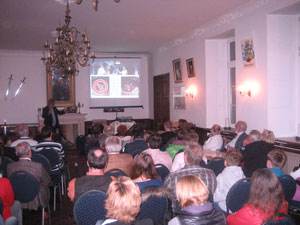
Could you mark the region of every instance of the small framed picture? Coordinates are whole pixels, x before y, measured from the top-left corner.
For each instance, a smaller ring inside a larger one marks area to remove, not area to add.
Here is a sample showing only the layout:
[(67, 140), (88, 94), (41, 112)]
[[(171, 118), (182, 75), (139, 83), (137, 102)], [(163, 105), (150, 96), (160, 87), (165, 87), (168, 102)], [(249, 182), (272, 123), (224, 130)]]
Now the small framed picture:
[(181, 63), (180, 59), (177, 59), (172, 61), (173, 67), (174, 79), (175, 83), (180, 83), (182, 82), (182, 78)]
[(195, 77), (195, 70), (193, 58), (190, 58), (186, 60), (187, 72), (189, 78), (194, 77)]

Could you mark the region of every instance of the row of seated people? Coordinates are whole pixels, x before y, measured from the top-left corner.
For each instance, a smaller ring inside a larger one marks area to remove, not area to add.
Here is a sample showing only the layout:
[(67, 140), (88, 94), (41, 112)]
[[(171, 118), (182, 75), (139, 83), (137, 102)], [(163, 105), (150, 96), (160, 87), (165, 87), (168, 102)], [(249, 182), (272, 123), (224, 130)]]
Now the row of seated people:
[[(9, 137), (6, 141), (3, 150), (3, 157), (1, 159), (1, 172), (3, 177), (9, 177), (16, 173), (23, 172), (29, 173), (35, 178), (39, 185), (39, 191), (37, 196), (31, 201), (26, 203), (22, 203), (21, 206), (24, 209), (31, 209), (36, 210), (40, 207), (48, 207), (50, 196), (49, 189), (49, 185), (53, 183), (53, 179), (58, 180), (58, 177), (62, 174), (65, 167), (65, 152), (62, 144), (53, 140), (54, 135), (50, 127), (47, 126), (42, 128), (39, 140), (39, 142), (29, 137), (28, 127), (22, 124), (17, 127), (16, 131), (19, 136), (19, 138), (11, 143)], [(33, 153), (35, 156), (40, 154), (46, 151), (55, 152), (57, 157), (54, 164), (52, 162), (54, 158), (47, 158), (47, 155), (43, 155), (46, 161), (49, 161), (49, 168), (45, 168), (41, 163), (31, 160)], [(14, 207), (14, 194), (12, 191), (12, 198), (8, 197), (7, 193), (3, 193), (0, 197), (3, 202), (5, 211), (9, 211), (9, 207)], [(22, 212), (21, 216), (17, 214), (18, 225), (22, 225)], [(8, 218), (7, 216), (15, 213), (4, 213), (3, 215), (4, 221)], [(8, 178), (3, 178), (9, 182), (4, 184), (8, 189), (10, 184)], [(4, 163), (8, 158), (9, 160)]]
[[(183, 129), (178, 132), (179, 139), (173, 140), (172, 143), (166, 146), (166, 151), (160, 151), (161, 136), (156, 134), (151, 135), (147, 143), (143, 137), (141, 129), (137, 128), (132, 141), (124, 146), (118, 137), (106, 135), (100, 136), (100, 148), (95, 151), (99, 154), (102, 147), (106, 148), (108, 155), (108, 163), (105, 163), (104, 170), (110, 166), (112, 168), (121, 166), (125, 167), (124, 171), (140, 186), (141, 190), (146, 187), (155, 185), (160, 186), (164, 185), (170, 192), (170, 198), (172, 202), (172, 206), (174, 211), (178, 208), (176, 204), (176, 196), (175, 189), (177, 182), (182, 175), (195, 175), (201, 178), (206, 184), (211, 193), (214, 193), (217, 185), (217, 181), (214, 173), (210, 170), (199, 166), (202, 160), (202, 148), (195, 143), (192, 143), (198, 141), (197, 134), (191, 131), (187, 131)], [(167, 177), (163, 184), (158, 178), (154, 168), (154, 164), (160, 163), (164, 165), (169, 169), (171, 168), (172, 173)], [(69, 196), (72, 196), (72, 182), (73, 184), (74, 199), (76, 194), (76, 187), (77, 179), (70, 181), (69, 190)], [(176, 158), (180, 156), (181, 155), (181, 166), (177, 169), (172, 170)], [(176, 155), (173, 146), (182, 146), (185, 151)], [(126, 156), (126, 159), (119, 160), (119, 166), (113, 164), (118, 158)], [(89, 175), (103, 175), (94, 170)], [(89, 166), (89, 170), (93, 170), (93, 167)], [(131, 166), (130, 158), (133, 163)], [(187, 143), (191, 143), (186, 147)], [(133, 160), (133, 156), (137, 156)], [(174, 160), (172, 162), (172, 155)], [(153, 167), (149, 166), (150, 163)], [(129, 170), (128, 167), (132, 166)], [(125, 166), (126, 162), (128, 166)], [(81, 190), (84, 192), (87, 190)], [(237, 123), (237, 128), (239, 123)]]
[[(131, 157), (135, 155), (129, 175), (133, 182), (137, 184), (141, 190), (150, 186), (164, 186), (169, 192), (169, 197), (172, 203), (173, 212), (177, 212), (180, 208), (177, 204), (176, 189), (176, 185), (181, 178), (188, 175), (193, 175), (198, 177), (203, 180), (212, 196), (214, 192), (215, 207), (222, 211), (226, 211), (226, 206), (223, 208), (227, 192), (234, 183), (245, 176), (239, 164), (242, 159), (242, 154), (237, 150), (230, 150), (224, 154), (226, 168), (217, 178), (212, 170), (199, 166), (202, 160), (203, 152), (202, 147), (192, 140), (188, 141), (183, 153), (183, 159), (184, 163), (182, 168), (171, 172), (166, 178), (163, 183), (157, 179), (157, 175), (155, 171), (154, 164), (159, 163), (164, 164), (169, 168), (171, 167), (163, 161), (156, 161), (167, 158), (172, 165), (172, 160), (168, 152), (161, 151), (159, 148), (161, 137), (155, 133), (148, 138), (148, 145), (149, 149), (139, 150), (138, 154), (134, 151), (129, 152)], [(122, 157), (128, 154), (128, 147), (126, 152), (126, 144), (124, 149), (120, 151), (122, 145), (119, 137), (114, 136), (106, 137), (105, 143), (106, 151), (102, 149), (100, 147), (90, 151), (88, 154), (88, 160), (90, 160), (91, 155), (98, 151), (97, 155), (101, 157), (106, 155), (108, 151), (108, 166), (114, 162), (109, 162), (112, 154), (116, 157)], [(74, 202), (80, 195), (76, 197), (76, 184), (80, 185), (81, 194), (94, 188), (87, 185), (87, 180), (97, 178), (86, 178), (92, 175), (98, 175), (103, 176), (107, 165), (102, 164), (98, 167), (98, 173), (95, 174), (95, 168), (91, 167), (92, 163), (88, 162), (89, 167), (89, 171), (85, 177), (72, 180), (69, 185), (69, 196)], [(282, 158), (285, 162), (284, 155), (280, 150), (275, 150), (269, 153), (269, 160), (265, 162), (264, 169), (268, 164), (268, 167), (275, 167), (277, 158)], [(261, 215), (260, 222), (266, 219), (271, 215), (270, 214)], [(122, 165), (125, 166), (125, 162), (120, 161), (120, 163), (115, 165), (116, 168), (122, 168)], [(128, 171), (128, 167), (131, 163), (127, 163), (127, 168), (122, 169)], [(153, 155), (148, 154), (153, 150), (155, 150)], [(84, 182), (76, 182), (82, 179), (84, 179)], [(194, 133), (190, 136), (197, 136)], [(145, 140), (140, 139), (141, 142)], [(107, 182), (105, 188), (107, 188)], [(105, 179), (110, 179), (106, 177)]]

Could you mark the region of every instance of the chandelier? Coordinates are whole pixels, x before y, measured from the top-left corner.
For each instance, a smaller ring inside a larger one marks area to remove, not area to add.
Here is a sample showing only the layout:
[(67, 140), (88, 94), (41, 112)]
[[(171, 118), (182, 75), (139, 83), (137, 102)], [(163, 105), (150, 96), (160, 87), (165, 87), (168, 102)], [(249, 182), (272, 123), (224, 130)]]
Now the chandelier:
[[(98, 0), (93, 0), (93, 7), (96, 12), (98, 8)], [(78, 5), (81, 4), (83, 0), (76, 0), (76, 2)], [(114, 2), (118, 3), (121, 1), (119, 0), (114, 0)]]
[(93, 62), (96, 57), (94, 51), (91, 51), (90, 41), (89, 41), (85, 30), (82, 35), (76, 27), (70, 27), (71, 16), (70, 15), (69, 3), (67, 0), (67, 6), (65, 12), (65, 23), (61, 28), (60, 23), (55, 30), (57, 31), (56, 38), (54, 45), (46, 40), (43, 47), (44, 47), (41, 60), (48, 66), (57, 71), (62, 73), (63, 78), (69, 75), (78, 75), (79, 71), (78, 68), (78, 64), (83, 67), (88, 66), (91, 59)]

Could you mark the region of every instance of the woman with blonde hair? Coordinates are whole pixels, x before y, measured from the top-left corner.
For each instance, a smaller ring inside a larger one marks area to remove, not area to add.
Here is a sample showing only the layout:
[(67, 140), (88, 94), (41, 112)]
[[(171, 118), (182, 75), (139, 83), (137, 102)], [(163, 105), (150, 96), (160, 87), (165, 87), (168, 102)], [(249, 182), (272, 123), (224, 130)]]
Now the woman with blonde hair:
[(169, 221), (168, 225), (215, 225), (226, 225), (226, 219), (225, 215), (221, 212), (214, 209), (213, 205), (208, 200), (210, 194), (208, 189), (204, 182), (196, 176), (190, 175), (181, 178), (178, 182), (176, 186), (176, 196), (180, 203), (181, 211), (174, 213), (178, 216)]
[(163, 186), (162, 180), (161, 180), (157, 174), (155, 167), (154, 162), (150, 154), (144, 153), (140, 153), (140, 154), (136, 156), (133, 162), (131, 173), (131, 178), (139, 187), (141, 191), (145, 188), (152, 186)]
[(268, 143), (273, 144), (275, 143), (275, 136), (273, 132), (274, 131), (272, 131), (265, 129), (264, 129), (262, 133), (262, 140)]
[(99, 224), (106, 225), (126, 225), (130, 224), (139, 225), (154, 225), (151, 219), (134, 220), (138, 214), (140, 210), (141, 204), (141, 194), (139, 189), (137, 185), (128, 177), (120, 176), (116, 181), (112, 181), (107, 192), (108, 197), (105, 202), (105, 208), (107, 211), (106, 217), (108, 218), (102, 224), (99, 220), (96, 225), (101, 225)]
[(250, 191), (249, 198), (245, 205), (240, 210), (233, 214), (228, 216), (227, 219), (228, 225), (260, 225), (270, 217), (272, 216), (276, 218), (280, 214), (288, 214), (288, 203), (286, 202), (284, 193), (280, 182), (274, 173), (268, 169), (264, 168), (265, 169), (259, 169), (254, 172), (251, 178), (251, 186)]

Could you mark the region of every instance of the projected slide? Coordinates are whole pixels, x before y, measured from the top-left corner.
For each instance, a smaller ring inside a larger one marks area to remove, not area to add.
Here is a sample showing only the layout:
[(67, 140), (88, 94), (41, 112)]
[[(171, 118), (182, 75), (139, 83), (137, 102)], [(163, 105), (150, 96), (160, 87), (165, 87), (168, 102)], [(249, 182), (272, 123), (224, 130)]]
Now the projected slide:
[(90, 99), (109, 98), (139, 98), (140, 92), (140, 79), (139, 75), (140, 59), (96, 59), (94, 63), (91, 65), (90, 84)]

